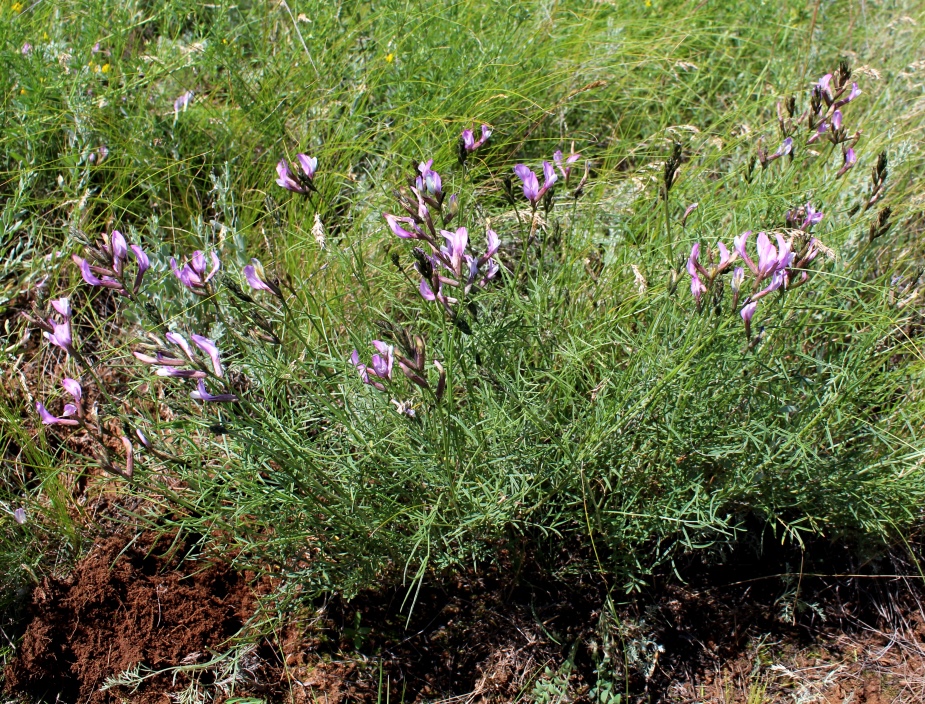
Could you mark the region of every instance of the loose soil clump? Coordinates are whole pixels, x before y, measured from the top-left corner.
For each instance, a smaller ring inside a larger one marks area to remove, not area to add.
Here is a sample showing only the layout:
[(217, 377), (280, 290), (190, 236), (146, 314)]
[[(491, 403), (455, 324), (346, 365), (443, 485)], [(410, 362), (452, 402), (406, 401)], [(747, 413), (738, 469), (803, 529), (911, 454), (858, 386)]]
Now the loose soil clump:
[(158, 540), (145, 534), (130, 542), (123, 536), (109, 537), (98, 542), (67, 579), (46, 579), (33, 593), (28, 624), (16, 660), (5, 670), (6, 689), (41, 700), (106, 704), (129, 700), (135, 702), (165, 702), (163, 693), (182, 686), (164, 675), (149, 679), (129, 698), (126, 691), (99, 691), (106, 679), (140, 665), (156, 670), (209, 658), (208, 651), (220, 648), (238, 632), (257, 604), (245, 577), (225, 565), (186, 562), (186, 546), (163, 537)]

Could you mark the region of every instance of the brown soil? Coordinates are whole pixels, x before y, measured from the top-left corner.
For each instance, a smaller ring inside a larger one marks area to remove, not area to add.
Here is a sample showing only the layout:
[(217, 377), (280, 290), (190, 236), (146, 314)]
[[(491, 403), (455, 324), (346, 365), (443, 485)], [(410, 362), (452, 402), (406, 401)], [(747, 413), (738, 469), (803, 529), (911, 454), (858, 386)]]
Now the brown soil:
[[(100, 692), (105, 679), (139, 665), (159, 669), (206, 660), (211, 649), (219, 648), (238, 632), (257, 604), (244, 576), (225, 566), (184, 561), (184, 546), (143, 535), (127, 546), (125, 537), (111, 537), (97, 543), (66, 580), (46, 579), (33, 593), (29, 621), (16, 659), (5, 671), (7, 689), (38, 700), (103, 703), (126, 701), (127, 690)], [(184, 687), (182, 676), (175, 687), (166, 675), (149, 679), (129, 700), (135, 702), (166, 702), (164, 692)]]
[[(607, 607), (605, 585), (592, 574), (555, 580), (536, 569), (514, 570), (502, 555), (502, 565), (455, 577), (431, 574), (418, 593), (394, 587), (367, 592), (348, 602), (332, 597), (299, 613), (275, 614), (284, 625), (271, 641), (245, 650), (236, 675), (205, 663), (222, 650), (258, 605), (246, 579), (224, 567), (184, 559), (184, 546), (170, 552), (167, 540), (155, 545), (145, 536), (127, 547), (121, 537), (101, 541), (67, 581), (47, 580), (34, 594), (29, 623), (16, 660), (6, 672), (8, 690), (36, 701), (166, 703), (181, 690), (195, 684), (201, 701), (224, 701), (230, 696), (255, 695), (245, 701), (296, 704), (399, 701), (618, 703), (594, 688), (606, 679), (623, 704), (650, 702), (757, 704), (788, 701), (875, 704), (925, 702), (925, 591), (920, 583), (894, 574), (917, 574), (899, 555), (861, 562), (824, 544), (815, 555), (777, 548), (774, 555), (749, 546), (725, 557), (725, 564), (692, 561), (678, 567), (683, 582), (673, 573), (654, 580), (648, 591)], [(200, 671), (152, 676), (136, 692), (124, 687), (100, 693), (103, 681), (140, 663), (153, 670), (199, 663)], [(839, 563), (851, 576), (817, 576)]]

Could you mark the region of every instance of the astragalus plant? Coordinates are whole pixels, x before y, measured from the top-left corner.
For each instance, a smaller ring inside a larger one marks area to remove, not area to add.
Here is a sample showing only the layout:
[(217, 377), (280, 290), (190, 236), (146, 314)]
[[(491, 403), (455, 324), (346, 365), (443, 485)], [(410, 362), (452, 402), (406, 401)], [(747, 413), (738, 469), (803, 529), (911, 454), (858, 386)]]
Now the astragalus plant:
[[(476, 124), (435, 156), (411, 153), (376, 176), (382, 214), (363, 223), (364, 238), (352, 238), (331, 206), (355, 181), (302, 152), (277, 164), (278, 229), (286, 232), (286, 213), (310, 213), (315, 239), (296, 276), (268, 258), (247, 264), (232, 192), (215, 176), (217, 218), (199, 229), (202, 248), (180, 257), (163, 247), (156, 224), (127, 238), (114, 230), (74, 257), (85, 284), (120, 301), (120, 326), (94, 332), (97, 349), (85, 353), (77, 330), (85, 313), (59, 298), (30, 318), (71, 361), (64, 402), (45, 398), (36, 405), (43, 424), (87, 428), (99, 463), (151, 500), (150, 521), (191, 531), (238, 562), (294, 577), (308, 590), (352, 591), (384, 579), (422, 579), (429, 569), (478, 564), (505, 552), (515, 561), (529, 556), (555, 569), (594, 570), (630, 589), (654, 567), (689, 551), (733, 540), (749, 520), (767, 525), (769, 535), (797, 540), (807, 534), (892, 541), (917, 520), (925, 493), (922, 459), (919, 273), (879, 256), (903, 207), (890, 202), (890, 150), (881, 151), (885, 126), (870, 118), (861, 131), (855, 111), (866, 95), (845, 62), (802, 94), (781, 99), (776, 121), (710, 139), (693, 129), (663, 131), (652, 139), (663, 160), (631, 155), (607, 182), (593, 144), (563, 143), (555, 153), (511, 161), (500, 129)], [(113, 389), (100, 360), (128, 381)], [(81, 399), (87, 385), (99, 387), (94, 408)]]

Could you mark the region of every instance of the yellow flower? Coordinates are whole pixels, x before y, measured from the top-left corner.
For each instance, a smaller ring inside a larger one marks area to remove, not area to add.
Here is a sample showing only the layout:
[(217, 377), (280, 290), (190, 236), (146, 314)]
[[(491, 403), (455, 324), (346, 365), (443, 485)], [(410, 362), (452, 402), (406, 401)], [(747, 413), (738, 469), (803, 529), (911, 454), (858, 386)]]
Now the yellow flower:
[(387, 63), (391, 63), (393, 62), (395, 57), (393, 53), (390, 53), (386, 55), (385, 59)]
[(651, 0), (645, 0), (645, 7), (652, 7), (652, 3)]
[(43, 39), (47, 40), (49, 37), (48, 33), (47, 32), (43, 32)]
[(101, 67), (101, 71), (104, 73), (108, 73), (111, 64), (107, 63)]
[(228, 43), (228, 42), (227, 38), (223, 38), (222, 41), (223, 44), (227, 45)]
[(23, 88), (20, 90), (20, 94), (22, 95), (26, 95), (27, 92), (25, 88)]
[(18, 2), (14, 2), (11, 7), (12, 11), (18, 13), (22, 11), (23, 7), (22, 3)]

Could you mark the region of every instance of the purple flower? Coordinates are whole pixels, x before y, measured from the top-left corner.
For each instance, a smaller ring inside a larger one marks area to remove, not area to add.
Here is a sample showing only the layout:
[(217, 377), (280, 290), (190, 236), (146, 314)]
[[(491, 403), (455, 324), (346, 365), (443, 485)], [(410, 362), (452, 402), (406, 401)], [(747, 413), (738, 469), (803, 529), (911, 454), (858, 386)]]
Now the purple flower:
[(203, 380), (200, 378), (196, 389), (190, 393), (191, 398), (205, 402), (236, 402), (238, 399), (236, 395), (232, 394), (221, 394), (215, 395), (211, 394), (207, 391)]
[[(399, 217), (386, 213), (382, 213), (393, 233), (400, 238), (409, 239), (426, 239), (424, 235), (419, 228), (413, 219), (409, 217)], [(400, 223), (408, 225), (410, 229), (403, 228)]]
[(189, 262), (185, 263), (182, 269), (179, 269), (176, 259), (172, 257), (170, 263), (172, 271), (182, 284), (196, 293), (205, 288), (207, 283), (215, 276), (221, 264), (217, 255), (213, 250), (211, 254), (212, 268), (207, 274), (206, 270), (207, 266), (205, 255), (202, 251), (198, 250), (193, 253)]
[(283, 188), (292, 192), (305, 194), (307, 192), (292, 176), (287, 163), (285, 159), (281, 159), (278, 163), (276, 168), (278, 175), (276, 183)]
[(844, 153), (844, 164), (838, 172), (837, 171), (836, 177), (840, 177), (843, 175), (855, 165), (857, 158), (853, 148), (848, 148)]
[(44, 425), (53, 425), (55, 424), (69, 426), (77, 426), (81, 423), (78, 420), (67, 417), (77, 413), (77, 409), (75, 405), (71, 404), (66, 404), (63, 410), (62, 417), (56, 417), (50, 414), (41, 402), (36, 402), (36, 409)]
[(485, 274), (479, 284), (481, 286), (485, 286), (488, 282), (490, 280), (495, 277), (500, 270), (500, 266), (496, 260), (490, 258)]
[(468, 243), (468, 232), (466, 227), (460, 227), (454, 232), (445, 230), (441, 230), (441, 234), (447, 241), (447, 245), (441, 248), (441, 252), (444, 256), (447, 264), (451, 271), (458, 276), (462, 276), (462, 264), (466, 247)]
[(791, 137), (787, 137), (781, 144), (773, 156), (776, 158), (789, 154), (792, 152), (793, 141)]
[(83, 280), (89, 285), (96, 287), (106, 287), (114, 290), (121, 295), (130, 296), (125, 285), (124, 267), (131, 249), (135, 259), (137, 268), (135, 280), (132, 289), (134, 293), (138, 292), (145, 272), (150, 268), (150, 261), (139, 245), (133, 245), (129, 248), (124, 237), (118, 230), (114, 230), (108, 238), (104, 235), (101, 243), (96, 250), (95, 261), (104, 261), (108, 259), (111, 263), (108, 267), (92, 263), (76, 255), (71, 256), (80, 269)]
[(51, 303), (52, 307), (65, 319), (69, 319), (71, 316), (71, 309), (68, 297), (63, 297), (61, 298), (52, 300)]
[(112, 255), (113, 267), (116, 274), (121, 274), (122, 268), (128, 253), (127, 243), (124, 237), (118, 230), (114, 230), (111, 234), (110, 238)]
[(182, 334), (174, 332), (168, 332), (165, 336), (167, 340), (181, 348), (186, 355), (191, 361), (196, 361), (191, 347)]
[(363, 382), (367, 384), (371, 383), (368, 375), (367, 366), (360, 362), (358, 351), (354, 349), (350, 358), (351, 363), (355, 366)]
[(708, 274), (699, 262), (699, 251), (700, 247), (699, 243), (695, 243), (692, 248), (687, 264), (687, 270), (691, 278), (691, 291), (699, 307), (702, 295), (708, 290), (700, 277), (701, 272), (705, 276)]
[(361, 362), (357, 350), (353, 350), (350, 360), (352, 365), (356, 368), (363, 382), (373, 386), (383, 392), (386, 386), (370, 377), (370, 373), (381, 379), (391, 380), (392, 371), (394, 362), (394, 347), (377, 340), (372, 343), (377, 350), (377, 354), (372, 355), (372, 366), (367, 366)]
[(753, 301), (744, 305), (740, 313), (740, 314), (745, 324), (747, 337), (750, 338), (751, 336), (750, 328), (752, 319), (757, 307), (757, 302)]
[(89, 285), (96, 287), (106, 287), (115, 290), (120, 293), (124, 293), (124, 288), (121, 282), (114, 277), (115, 272), (109, 271), (111, 275), (103, 274), (101, 278), (95, 275), (93, 270), (96, 269), (101, 272), (106, 270), (100, 267), (94, 267), (90, 265), (88, 261), (73, 254), (72, 260), (79, 266), (83, 280)]
[(184, 369), (168, 366), (162, 366), (155, 371), (156, 375), (164, 377), (189, 378), (203, 379), (207, 376), (206, 372), (200, 370)]
[(151, 448), (151, 444), (147, 436), (143, 433), (141, 429), (136, 428), (135, 433), (138, 438), (143, 447), (150, 449)]
[(440, 175), (432, 169), (433, 158), (425, 162), (420, 163), (418, 167), (420, 175), (416, 180), (417, 189), (423, 193), (424, 192), (438, 199), (438, 203), (442, 195), (442, 181)]
[[(561, 150), (557, 150), (553, 155), (553, 159), (557, 167), (562, 175), (565, 182), (568, 183), (571, 171), (571, 165), (578, 161), (581, 157), (580, 153), (575, 153), (574, 151), (563, 161), (563, 154)], [(574, 150), (574, 142), (572, 147)]]
[(205, 337), (196, 334), (192, 334), (191, 339), (196, 346), (210, 357), (215, 375), (220, 378), (223, 374), (223, 369), (220, 360), (219, 351), (214, 342)]
[(523, 191), (525, 196), (530, 203), (535, 208), (538, 202), (555, 183), (558, 178), (552, 165), (548, 161), (543, 161), (544, 183), (542, 187), (539, 186), (538, 178), (534, 172), (525, 165), (519, 164), (514, 167), (515, 174), (523, 181)]
[(27, 42), (22, 45), (21, 52), (23, 55), (27, 55), (31, 52), (33, 48), (31, 44)]
[(810, 136), (807, 143), (812, 144), (819, 140), (828, 130), (828, 124), (824, 118), (818, 125), (817, 132)]
[(500, 239), (496, 232), (490, 228), (487, 228), (486, 237), (487, 244), (485, 253), (478, 258), (478, 265), (482, 266), (491, 259), (500, 247)]
[(481, 124), (481, 137), (479, 140), (475, 140), (473, 130), (469, 129), (462, 130), (461, 137), (466, 152), (473, 152), (485, 143), (492, 134), (492, 131), (487, 124)]
[(720, 254), (720, 259), (716, 273), (723, 271), (731, 263), (735, 260), (736, 256), (735, 254), (731, 254), (726, 246), (723, 242), (717, 242), (717, 248)]
[(81, 385), (77, 380), (70, 378), (64, 378), (62, 381), (62, 385), (65, 389), (74, 399), (75, 403), (80, 403), (82, 396), (82, 389)]
[(787, 273), (782, 269), (775, 272), (772, 277), (769, 285), (764, 289), (755, 294), (751, 298), (752, 301), (757, 301), (769, 294), (777, 290), (786, 284), (787, 278)]
[(857, 83), (852, 83), (852, 87), (850, 92), (848, 96), (839, 100), (835, 104), (836, 108), (843, 106), (852, 101), (860, 95), (862, 91), (858, 87)]
[(817, 84), (820, 91), (826, 99), (827, 104), (831, 104), (833, 98), (831, 88), (832, 73), (828, 73), (822, 77)]
[(514, 170), (516, 174), (523, 182), (523, 192), (528, 201), (535, 206), (539, 196), (539, 183), (536, 174), (524, 164), (519, 164), (514, 166)]
[(67, 318), (60, 322), (54, 320), (50, 318), (48, 321), (53, 331), (45, 331), (43, 334), (48, 340), (52, 344), (59, 347), (69, 353), (73, 352), (73, 342), (69, 319)]
[(176, 116), (181, 110), (185, 112), (187, 108), (194, 96), (194, 92), (190, 90), (185, 92), (174, 101), (174, 111)]
[(255, 290), (265, 290), (281, 298), (281, 292), (277, 286), (266, 281), (265, 273), (261, 263), (256, 258), (252, 258), (250, 265), (244, 267), (243, 272), (248, 285)]
[(805, 231), (814, 225), (820, 222), (825, 215), (820, 211), (816, 211), (810, 202), (807, 202), (806, 207), (806, 215), (800, 229)]
[(392, 371), (394, 362), (394, 347), (384, 342), (375, 339), (372, 344), (376, 349), (378, 353), (372, 356), (372, 366), (370, 371), (380, 378), (387, 380), (391, 380)]
[(303, 177), (310, 180), (313, 179), (317, 168), (318, 161), (316, 157), (310, 157), (303, 153), (298, 153), (296, 156), (302, 171)]
[(682, 227), (686, 227), (686, 221), (692, 212), (699, 207), (699, 203), (691, 203), (685, 210), (682, 217), (681, 222)]
[(133, 292), (137, 294), (139, 290), (145, 273), (150, 267), (150, 262), (148, 257), (140, 246), (133, 244), (130, 248), (133, 252), (137, 267), (137, 271), (135, 281), (133, 287)]
[(841, 129), (842, 125), (843, 116), (840, 110), (836, 110), (832, 116), (831, 124), (834, 131), (838, 131)]
[(302, 194), (307, 194), (315, 189), (313, 181), (317, 166), (317, 159), (300, 153), (296, 155), (302, 172), (293, 173), (284, 158), (279, 161), (276, 168), (278, 175), (277, 184), (289, 191)]
[(437, 297), (428, 283), (426, 279), (422, 279), (419, 288), (420, 295), (427, 301), (432, 302), (437, 300)]
[(25, 509), (20, 507), (14, 511), (13, 516), (16, 523), (20, 525), (24, 525), (27, 521), (27, 517)]
[(778, 260), (777, 251), (770, 241), (765, 232), (759, 232), (757, 240), (757, 248), (759, 259), (756, 275), (759, 281), (771, 275), (776, 271)]
[(751, 234), (751, 231), (747, 231), (734, 238), (734, 247), (736, 252), (739, 256), (749, 267), (752, 272), (757, 275), (758, 271), (758, 267), (754, 263), (747, 253), (746, 246), (748, 239)]
[(777, 232), (776, 237), (778, 245), (778, 249), (777, 262), (775, 271), (779, 271), (787, 268), (791, 265), (795, 255), (791, 250), (791, 246), (790, 242), (784, 240), (783, 236)]

